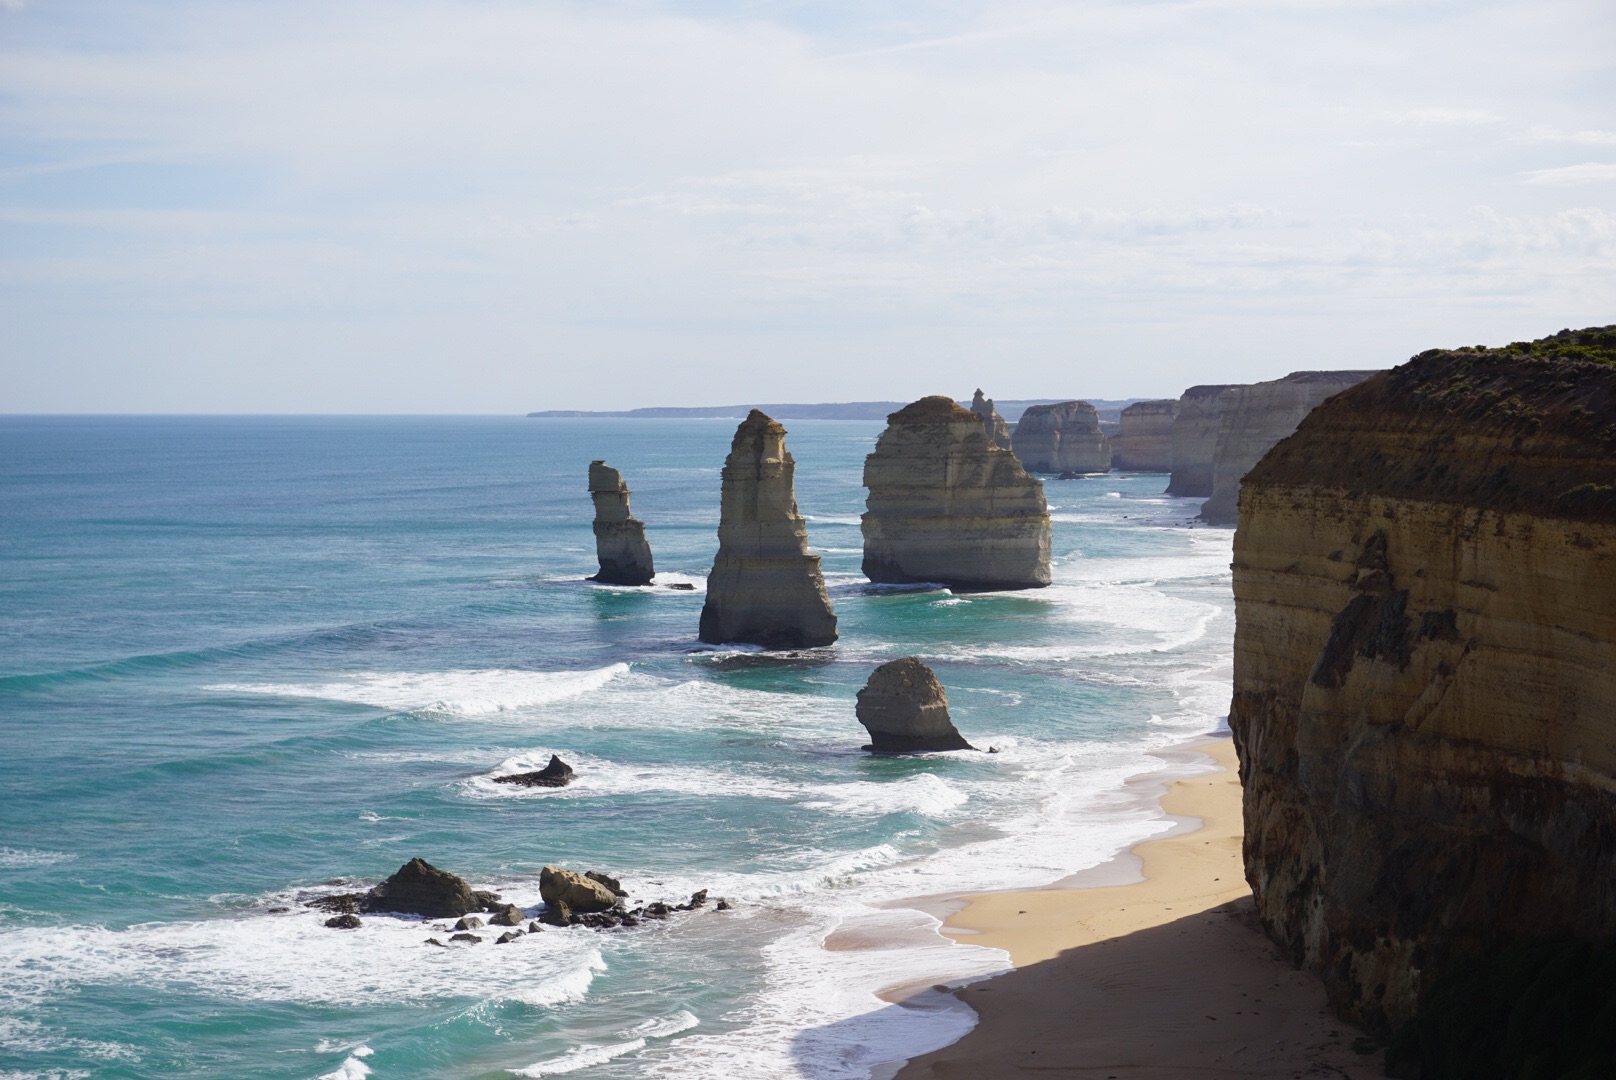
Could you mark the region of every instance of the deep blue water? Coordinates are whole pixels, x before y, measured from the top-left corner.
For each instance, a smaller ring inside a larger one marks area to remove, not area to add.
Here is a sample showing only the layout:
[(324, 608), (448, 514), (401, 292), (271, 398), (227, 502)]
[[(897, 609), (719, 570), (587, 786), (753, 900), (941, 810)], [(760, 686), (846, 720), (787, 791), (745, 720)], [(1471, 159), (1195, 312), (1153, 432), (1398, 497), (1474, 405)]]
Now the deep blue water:
[[(1229, 532), (1186, 527), (1196, 504), (1159, 495), (1166, 477), (1136, 473), (1047, 484), (1055, 524), (1056, 584), (1042, 591), (957, 597), (944, 590), (872, 588), (858, 574), (862, 463), (878, 424), (789, 423), (799, 499), (841, 623), (837, 646), (785, 656), (700, 648), (694, 640), (704, 576), (716, 547), (718, 476), (734, 421), (529, 420), (517, 418), (0, 418), (0, 1077), (498, 1077), (511, 1075), (864, 1077), (872, 1064), (956, 1037), (971, 1021), (958, 1010), (884, 1007), (873, 992), (892, 984), (964, 978), (1002, 966), (1002, 954), (946, 943), (928, 915), (877, 901), (990, 886), (1038, 885), (1095, 862), (1164, 826), (1158, 810), (1123, 796), (1121, 779), (1160, 764), (1146, 752), (1211, 729), (1228, 705)], [(308, 891), (371, 884), (416, 854), (532, 908), (543, 864), (611, 870), (641, 899), (679, 899), (702, 887), (736, 904), (630, 932), (548, 931), (508, 945), (433, 949), (421, 923), (370, 917), (361, 931), (335, 932), (297, 902)], [(963, 734), (1003, 752), (878, 760), (862, 755), (852, 696), (878, 662), (918, 654), (938, 671)], [(586, 464), (597, 456), (622, 469), (654, 549), (660, 582), (692, 582), (696, 591), (595, 587)], [(561, 791), (510, 789), (490, 776), (540, 765), (558, 751), (580, 779)], [(827, 951), (819, 944), (838, 927), (905, 948)]]

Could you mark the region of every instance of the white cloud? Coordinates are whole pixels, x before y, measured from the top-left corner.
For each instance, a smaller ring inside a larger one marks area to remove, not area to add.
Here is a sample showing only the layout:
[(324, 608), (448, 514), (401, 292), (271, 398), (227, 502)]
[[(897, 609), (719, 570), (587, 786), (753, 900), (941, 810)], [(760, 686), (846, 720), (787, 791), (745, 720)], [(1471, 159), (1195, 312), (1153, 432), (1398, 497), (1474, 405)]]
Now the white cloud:
[(1576, 165), (1537, 170), (1528, 174), (1527, 183), (1560, 186), (1610, 182), (1616, 180), (1616, 163), (1585, 163)]

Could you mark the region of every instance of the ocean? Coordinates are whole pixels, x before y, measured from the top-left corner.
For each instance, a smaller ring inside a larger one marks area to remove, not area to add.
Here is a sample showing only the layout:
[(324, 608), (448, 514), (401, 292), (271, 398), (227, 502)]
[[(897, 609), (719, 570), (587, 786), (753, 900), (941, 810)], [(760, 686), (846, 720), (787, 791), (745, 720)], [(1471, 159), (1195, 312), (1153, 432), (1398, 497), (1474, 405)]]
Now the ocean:
[[(796, 1077), (861, 1080), (881, 1064), (951, 1042), (973, 1024), (969, 1009), (935, 992), (901, 1008), (875, 996), (884, 987), (960, 982), (1005, 968), (1003, 952), (950, 942), (907, 898), (1051, 883), (1171, 827), (1156, 804), (1123, 781), (1163, 767), (1153, 752), (1219, 729), (1229, 698), (1231, 532), (1190, 526), (1199, 501), (1165, 497), (1160, 473), (1045, 481), (1054, 523), (1054, 585), (998, 595), (872, 586), (860, 574), (861, 467), (879, 423), (788, 422), (799, 501), (841, 625), (835, 647), (783, 655), (698, 645), (696, 625), (716, 541), (720, 474), (735, 421), (481, 418), (0, 418), (0, 1080), (106, 1078)], [(434, 922), (367, 916), (360, 931), (332, 931), (303, 898), (373, 884), (416, 855), (533, 909), (544, 864), (612, 872), (637, 900), (682, 901), (699, 888), (730, 902), (631, 930), (550, 929), (509, 944), (430, 948)], [(853, 697), (876, 664), (914, 654), (936, 669), (964, 737), (1001, 752), (876, 759), (864, 753)], [(596, 587), (587, 465), (598, 457), (621, 469), (654, 550), (659, 582), (695, 589)], [(555, 752), (578, 771), (567, 789), (517, 789), (492, 777), (542, 766)]]

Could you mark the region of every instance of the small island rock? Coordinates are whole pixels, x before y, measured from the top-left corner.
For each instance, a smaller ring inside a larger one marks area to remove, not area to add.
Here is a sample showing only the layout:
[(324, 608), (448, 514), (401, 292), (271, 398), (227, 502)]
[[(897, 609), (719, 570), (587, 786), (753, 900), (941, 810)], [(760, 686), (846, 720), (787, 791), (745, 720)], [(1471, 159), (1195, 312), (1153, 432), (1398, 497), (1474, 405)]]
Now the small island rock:
[(482, 908), (482, 903), (462, 878), (433, 866), (422, 859), (416, 858), (406, 863), (400, 870), (367, 893), (361, 904), (362, 911), (416, 914), (431, 918), (459, 917)]
[(878, 666), (857, 695), (856, 716), (869, 732), (872, 741), (865, 749), (878, 753), (907, 753), (974, 749), (956, 730), (949, 715), (945, 691), (930, 668), (916, 657), (906, 657)]
[(574, 777), (574, 770), (553, 753), (549, 763), (541, 770), (495, 777), (492, 782), (534, 787), (563, 787), (570, 783)]

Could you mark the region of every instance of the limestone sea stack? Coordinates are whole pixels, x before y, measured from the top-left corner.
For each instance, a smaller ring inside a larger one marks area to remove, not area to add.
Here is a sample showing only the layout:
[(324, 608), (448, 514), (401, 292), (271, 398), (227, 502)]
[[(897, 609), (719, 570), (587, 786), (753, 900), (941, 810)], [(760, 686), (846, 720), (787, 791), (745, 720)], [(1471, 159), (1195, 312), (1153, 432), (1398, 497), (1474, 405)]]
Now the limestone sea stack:
[(700, 618), (699, 640), (708, 643), (749, 643), (774, 650), (826, 646), (837, 639), (837, 621), (824, 587), (819, 556), (808, 553), (806, 528), (794, 498), (794, 460), (785, 447), (785, 428), (755, 408), (738, 427), (722, 472), (719, 548), (708, 582), (706, 599)]
[(975, 749), (956, 730), (949, 716), (946, 693), (932, 670), (916, 657), (905, 657), (878, 666), (857, 695), (856, 714), (859, 721), (869, 732), (872, 742), (863, 749), (878, 753), (910, 753)]
[(1008, 450), (1012, 448), (1011, 434), (1007, 423), (1001, 415), (997, 413), (993, 400), (985, 398), (982, 390), (977, 388), (971, 406), (971, 411), (981, 418), (990, 444), (1000, 449)]
[(1069, 401), (1063, 403), (1031, 406), (1022, 414), (1013, 436), (1014, 453), (1028, 471), (1060, 473), (1070, 472), (1083, 473), (1106, 472), (1111, 468), (1112, 452), (1110, 442), (1102, 432), (1097, 412), (1089, 402)]
[(1178, 405), (1177, 398), (1137, 402), (1121, 410), (1119, 432), (1112, 440), (1113, 466), (1119, 469), (1152, 472), (1169, 472), (1172, 466), (1173, 431)]
[(1213, 475), (1219, 428), (1219, 417), (1225, 392), (1243, 389), (1246, 384), (1209, 384), (1190, 387), (1181, 395), (1173, 422), (1170, 483), (1165, 493), (1177, 496), (1206, 498), (1213, 493)]
[(875, 583), (935, 582), (966, 591), (1040, 587), (1050, 584), (1051, 530), (1042, 482), (1028, 474), (1012, 452), (991, 446), (980, 418), (944, 395), (923, 398), (888, 416), (888, 426), (865, 462), (864, 483), (868, 490), (867, 511), (862, 517), (864, 574)]
[(1610, 940), (1616, 933), (1616, 332), (1616, 325), (1501, 348), (1427, 352), (1324, 401), (1245, 477), (1234, 541), (1235, 645), (1231, 723), (1243, 777), (1246, 870), (1265, 930), (1295, 962), (1320, 974), (1339, 1013), (1386, 1034), (1414, 1012), (1420, 995), (1462, 958), (1485, 959), (1516, 942)]
[(606, 584), (637, 586), (649, 585), (654, 575), (652, 552), (646, 539), (643, 523), (631, 516), (629, 502), (630, 492), (617, 469), (607, 466), (603, 460), (591, 461), (589, 472), (589, 488), (595, 509), (594, 529), (599, 570), (590, 580)]
[(1238, 495), (1242, 478), (1275, 444), (1296, 430), (1302, 419), (1327, 398), (1377, 373), (1372, 370), (1294, 372), (1278, 380), (1252, 384), (1232, 391), (1220, 398), (1218, 439), (1214, 459), (1212, 494), (1203, 505), (1199, 517), (1212, 524), (1234, 525), (1236, 519)]

